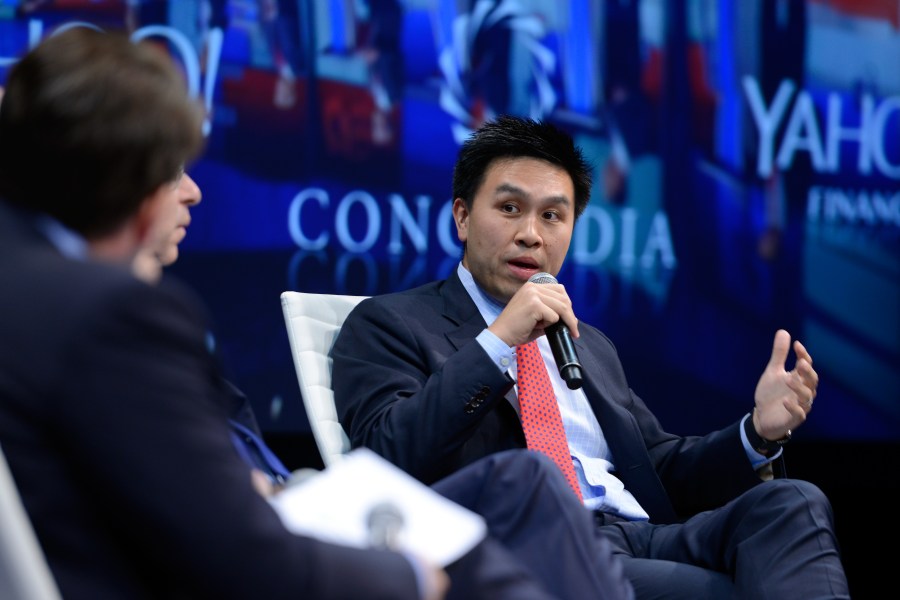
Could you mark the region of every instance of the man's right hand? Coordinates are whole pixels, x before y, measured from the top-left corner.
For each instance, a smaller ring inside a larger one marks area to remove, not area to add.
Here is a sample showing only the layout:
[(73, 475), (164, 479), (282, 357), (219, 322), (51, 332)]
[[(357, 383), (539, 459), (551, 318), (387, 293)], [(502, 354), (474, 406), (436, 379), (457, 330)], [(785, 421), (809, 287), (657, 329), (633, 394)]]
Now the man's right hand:
[(423, 600), (442, 600), (444, 599), (451, 584), (449, 577), (445, 571), (419, 556), (411, 557), (407, 555), (409, 559), (417, 562), (416, 569), (417, 574), (420, 578), (420, 583), (422, 587), (423, 596)]
[(562, 284), (539, 284), (526, 282), (515, 294), (495, 321), (488, 329), (511, 347), (521, 345), (537, 338), (544, 334), (544, 329), (561, 319), (568, 327), (573, 338), (578, 338), (578, 321), (573, 311), (571, 300)]

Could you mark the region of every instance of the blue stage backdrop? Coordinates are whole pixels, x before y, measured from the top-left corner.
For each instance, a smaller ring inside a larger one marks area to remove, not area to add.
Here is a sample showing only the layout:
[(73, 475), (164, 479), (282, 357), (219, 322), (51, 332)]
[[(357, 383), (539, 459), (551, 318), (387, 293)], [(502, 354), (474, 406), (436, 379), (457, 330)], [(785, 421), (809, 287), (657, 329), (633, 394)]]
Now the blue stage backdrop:
[(206, 154), (189, 170), (205, 192), (174, 273), (194, 285), (212, 309), (218, 347), (231, 378), (249, 394), (267, 432), (308, 432), (280, 310), (279, 293), (285, 290), (371, 295), (407, 288), (444, 276), (455, 267), (461, 254), (450, 215), (451, 168), (461, 140), (483, 121), (504, 112), (548, 120), (572, 133), (595, 168), (595, 188), (561, 275), (580, 318), (603, 329), (616, 343), (632, 385), (674, 433), (700, 433), (726, 425), (751, 408), (755, 382), (767, 362), (775, 329), (786, 328), (810, 348), (821, 380), (815, 413), (797, 437), (809, 439), (900, 441), (900, 10), (896, 2), (880, 0), (669, 0), (177, 0), (0, 0), (0, 82), (26, 49), (65, 26), (93, 26), (154, 40), (179, 60), (192, 92), (208, 109)]

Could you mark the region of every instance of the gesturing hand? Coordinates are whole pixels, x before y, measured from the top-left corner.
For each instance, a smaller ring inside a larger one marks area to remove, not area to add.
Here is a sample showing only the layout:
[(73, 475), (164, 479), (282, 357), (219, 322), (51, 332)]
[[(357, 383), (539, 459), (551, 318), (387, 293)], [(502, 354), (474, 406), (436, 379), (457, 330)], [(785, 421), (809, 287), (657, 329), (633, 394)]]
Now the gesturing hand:
[(796, 358), (794, 369), (786, 372), (786, 363), (791, 344), (790, 334), (784, 330), (778, 330), (775, 335), (771, 357), (757, 384), (754, 397), (756, 409), (753, 416), (753, 423), (756, 430), (764, 439), (773, 440), (785, 437), (790, 429), (794, 429), (803, 423), (811, 410), (818, 386), (818, 376), (812, 365), (812, 358), (802, 343), (796, 340), (792, 343)]

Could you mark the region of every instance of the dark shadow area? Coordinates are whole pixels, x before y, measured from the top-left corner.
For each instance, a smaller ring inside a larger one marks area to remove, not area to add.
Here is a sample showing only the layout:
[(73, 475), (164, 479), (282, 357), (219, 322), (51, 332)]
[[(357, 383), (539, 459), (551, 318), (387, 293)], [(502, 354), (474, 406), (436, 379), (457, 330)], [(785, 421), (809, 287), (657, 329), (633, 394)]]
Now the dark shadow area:
[(868, 598), (882, 598), (893, 595), (884, 591), (890, 589), (895, 575), (897, 552), (892, 549), (900, 531), (895, 515), (900, 480), (897, 476), (897, 466), (900, 462), (900, 444), (869, 442), (804, 442), (791, 446), (786, 456), (788, 475), (816, 483), (830, 499), (834, 509), (836, 530), (852, 597), (857, 600)]

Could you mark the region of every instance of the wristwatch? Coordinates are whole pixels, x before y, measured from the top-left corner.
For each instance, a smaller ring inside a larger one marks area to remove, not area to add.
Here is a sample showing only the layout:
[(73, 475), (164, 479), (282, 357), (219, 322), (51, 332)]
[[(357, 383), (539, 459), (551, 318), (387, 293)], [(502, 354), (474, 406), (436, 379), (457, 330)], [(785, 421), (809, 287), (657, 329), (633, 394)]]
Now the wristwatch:
[(765, 456), (769, 456), (791, 440), (791, 429), (787, 430), (786, 435), (778, 440), (768, 440), (760, 436), (757, 432), (753, 423), (753, 412), (745, 421), (743, 426), (749, 443), (754, 450)]

